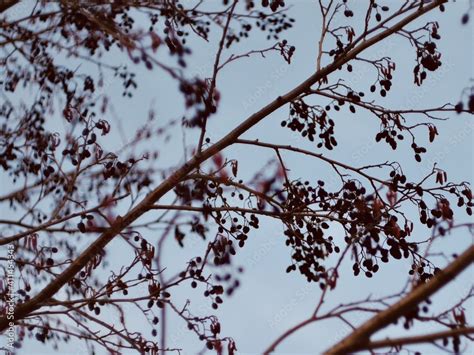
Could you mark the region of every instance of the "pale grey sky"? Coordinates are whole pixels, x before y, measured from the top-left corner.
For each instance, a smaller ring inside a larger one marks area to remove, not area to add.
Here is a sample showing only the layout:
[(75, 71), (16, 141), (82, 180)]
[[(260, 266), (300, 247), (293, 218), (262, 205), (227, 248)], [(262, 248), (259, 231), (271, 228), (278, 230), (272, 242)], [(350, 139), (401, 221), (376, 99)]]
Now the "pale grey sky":
[[(309, 284), (296, 273), (286, 274), (285, 270), (290, 261), (291, 251), (285, 246), (281, 226), (272, 220), (263, 220), (258, 233), (252, 233), (247, 246), (239, 252), (235, 262), (245, 267), (240, 287), (215, 313), (222, 322), (222, 334), (234, 337), (240, 354), (260, 353), (282, 332), (309, 316), (321, 291), (317, 284)], [(297, 85), (315, 70), (317, 43), (320, 32), (320, 17), (317, 2), (309, 0), (289, 1), (292, 7), (287, 14), (297, 19), (294, 28), (283, 36), (297, 48), (290, 67), (280, 57), (271, 53), (264, 59), (255, 57), (234, 63), (224, 70), (217, 83), (223, 98), (218, 113), (209, 120), (209, 135), (214, 142), (263, 105)], [(429, 20), (439, 21), (442, 38), (439, 44), (443, 64), (441, 69), (428, 77), (421, 88), (413, 84), (412, 70), (415, 60), (415, 51), (403, 38), (393, 36), (368, 51), (368, 57), (389, 56), (397, 63), (392, 91), (387, 98), (375, 97), (378, 103), (393, 108), (438, 106), (446, 102), (456, 103), (459, 99), (462, 88), (469, 86), (473, 73), (473, 42), (472, 25), (461, 26), (460, 19), (468, 6), (468, 0), (447, 4), (445, 14), (435, 11), (422, 18), (419, 23)], [(335, 150), (323, 154), (356, 166), (400, 159), (409, 178), (416, 180), (431, 171), (433, 161), (447, 171), (451, 181), (473, 181), (473, 117), (452, 115), (450, 121), (438, 122), (439, 137), (431, 144), (421, 164), (416, 163), (408, 143), (394, 152), (383, 143), (375, 144), (374, 137), (378, 129), (377, 119), (361, 110), (349, 117), (343, 111), (336, 116), (336, 134), (340, 143)], [(146, 121), (148, 108), (152, 105), (156, 108), (158, 122), (165, 125), (169, 119), (181, 117), (183, 110), (175, 86), (163, 73), (136, 67), (139, 86), (132, 100), (120, 99), (121, 83), (111, 79), (106, 92), (118, 98), (114, 107), (127, 135)], [(382, 296), (400, 290), (410, 267), (408, 260), (387, 263), (370, 281), (363, 277), (354, 278), (349, 263), (337, 289), (329, 297), (328, 307), (368, 296)], [(278, 353), (313, 354), (320, 352), (349, 332), (348, 326), (336, 320), (308, 326), (289, 338), (277, 348)], [(286, 107), (276, 112), (245, 134), (245, 138), (297, 145), (311, 150), (314, 146), (281, 128), (278, 123), (288, 115)], [(270, 152), (240, 146), (227, 148), (224, 153), (227, 158), (238, 158), (243, 178), (249, 177), (271, 157)], [(184, 322), (171, 317), (168, 330), (168, 347), (184, 347), (184, 354), (195, 354), (203, 345), (187, 330)], [(293, 155), (290, 159), (291, 178), (311, 179), (332, 178), (328, 167), (316, 161)], [(211, 61), (217, 41), (195, 45), (189, 70), (207, 77), (211, 72)], [(472, 283), (472, 267), (439, 295), (433, 309), (451, 304), (464, 294)], [(171, 270), (182, 267), (184, 261), (202, 251), (203, 243), (194, 243), (192, 248), (179, 249), (171, 239), (166, 246), (165, 263)], [(367, 92), (377, 73), (358, 64), (352, 74), (343, 71), (335, 73), (328, 78), (334, 82), (340, 74), (356, 88)], [(180, 129), (175, 129), (172, 142), (166, 146), (156, 164), (173, 165), (183, 160), (183, 137)], [(59, 352), (43, 346), (35, 340), (25, 342), (18, 354), (85, 353), (81, 344), (61, 348)], [(211, 309), (208, 301), (185, 286), (172, 294), (183, 301), (189, 297), (197, 314), (203, 315)], [(459, 252), (473, 240), (466, 231), (458, 231), (437, 247), (447, 252)], [(256, 36), (224, 55), (268, 46), (272, 43)], [(111, 118), (112, 134), (107, 144), (111, 150), (122, 144), (122, 137)], [(118, 240), (106, 247), (118, 263), (124, 256)], [(392, 327), (375, 338), (406, 334), (403, 329)], [(351, 5), (356, 15), (353, 19), (356, 29), (363, 1), (356, 0)], [(427, 229), (416, 224), (414, 238), (426, 237)], [(184, 139), (190, 147), (196, 142), (196, 133), (187, 133)], [(410, 347), (427, 351), (423, 353), (436, 354), (435, 347)], [(433, 328), (414, 327), (409, 333), (428, 331)], [(471, 301), (467, 315), (472, 322), (474, 309)], [(139, 330), (141, 320), (130, 321)], [(462, 212), (459, 221), (468, 220)], [(334, 237), (342, 239), (336, 228)], [(153, 240), (153, 235), (147, 235), (148, 241)], [(121, 57), (110, 59), (120, 62)], [(399, 1), (384, 1), (392, 4)]]

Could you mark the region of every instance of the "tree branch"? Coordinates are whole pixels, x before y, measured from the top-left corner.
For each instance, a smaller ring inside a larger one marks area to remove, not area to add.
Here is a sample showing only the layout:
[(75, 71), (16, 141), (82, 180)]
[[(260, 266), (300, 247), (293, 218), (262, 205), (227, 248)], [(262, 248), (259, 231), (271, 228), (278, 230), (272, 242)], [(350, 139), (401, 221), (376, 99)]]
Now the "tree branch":
[[(202, 163), (225, 148), (231, 145), (244, 133), (275, 111), (311, 88), (311, 86), (323, 79), (343, 65), (357, 56), (361, 52), (398, 31), (411, 22), (442, 4), (448, 0), (436, 0), (429, 4), (418, 7), (415, 11), (384, 31), (368, 39), (342, 54), (332, 63), (313, 74), (307, 79), (293, 89), (273, 101), (249, 117), (220, 140), (202, 152), (195, 155), (146, 196), (141, 202), (123, 217), (118, 216), (109, 229), (101, 235), (88, 247), (54, 280), (35, 296), (25, 303), (17, 305), (15, 309), (15, 320), (19, 321), (33, 311), (40, 308), (40, 304), (52, 297), (65, 285), (118, 234), (146, 212), (152, 205), (170, 191), (192, 171)], [(9, 322), (4, 315), (0, 320), (0, 331), (4, 331), (8, 326)]]
[(474, 261), (474, 245), (472, 245), (445, 268), (426, 283), (416, 288), (401, 300), (384, 311), (378, 314), (359, 327), (348, 336), (326, 351), (325, 354), (345, 354), (364, 349), (368, 349), (369, 344), (371, 344), (369, 340), (371, 335), (389, 325), (405, 314), (422, 301), (425, 300), (451, 281), (465, 269)]
[(368, 349), (374, 349), (388, 347), (399, 347), (403, 345), (415, 344), (433, 342), (436, 340), (458, 336), (463, 335), (474, 334), (474, 327), (468, 327), (466, 328), (460, 328), (444, 331), (421, 335), (415, 336), (381, 340), (368, 343), (365, 348)]
[(15, 5), (20, 1), (18, 0), (2, 0), (0, 4), (0, 13), (2, 13), (7, 10), (11, 7)]

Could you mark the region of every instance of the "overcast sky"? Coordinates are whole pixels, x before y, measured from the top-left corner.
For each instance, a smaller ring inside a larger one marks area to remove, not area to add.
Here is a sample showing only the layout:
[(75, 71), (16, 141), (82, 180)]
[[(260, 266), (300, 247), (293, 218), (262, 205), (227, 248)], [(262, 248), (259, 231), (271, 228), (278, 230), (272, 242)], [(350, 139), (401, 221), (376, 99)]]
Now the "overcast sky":
[[(317, 284), (309, 284), (298, 273), (286, 274), (285, 269), (290, 263), (291, 250), (285, 247), (281, 224), (263, 219), (261, 229), (251, 234), (248, 245), (239, 252), (235, 262), (246, 269), (240, 277), (242, 287), (215, 312), (222, 322), (222, 335), (234, 337), (241, 353), (261, 353), (279, 334), (310, 315), (321, 292)], [(314, 0), (287, 1), (293, 5), (288, 14), (296, 19), (295, 27), (283, 36), (297, 48), (290, 67), (277, 54), (270, 54), (264, 59), (257, 56), (234, 63), (223, 71), (217, 83), (223, 98), (218, 113), (209, 120), (209, 135), (214, 142), (251, 114), (278, 96), (288, 91), (314, 72), (320, 28), (319, 8)], [(415, 62), (415, 50), (402, 38), (393, 36), (371, 49), (365, 57), (371, 58), (389, 56), (397, 63), (392, 90), (386, 99), (374, 96), (378, 103), (396, 109), (429, 107), (459, 101), (461, 90), (470, 85), (469, 79), (473, 76), (473, 44), (472, 26), (462, 26), (459, 20), (469, 5), (467, 0), (447, 5), (444, 15), (436, 10), (421, 19), (423, 23), (430, 19), (439, 21), (442, 40), (438, 43), (443, 64), (440, 70), (430, 75), (421, 88), (413, 84), (412, 70)], [(335, 150), (323, 154), (355, 166), (397, 160), (401, 161), (409, 179), (416, 181), (431, 171), (434, 162), (447, 171), (450, 181), (473, 181), (473, 155), (472, 144), (474, 125), (472, 117), (451, 115), (451, 120), (438, 123), (439, 137), (431, 144), (421, 164), (415, 162), (409, 144), (404, 145), (394, 152), (384, 144), (375, 144), (374, 137), (379, 128), (376, 118), (361, 110), (353, 116), (343, 112), (336, 116), (336, 134), (339, 144)], [(107, 117), (112, 124), (112, 135), (106, 144), (111, 151), (122, 145), (134, 130), (145, 122), (150, 106), (156, 109), (158, 123), (165, 125), (171, 119), (180, 118), (183, 113), (182, 102), (172, 81), (159, 71), (150, 72), (137, 65), (136, 70), (139, 86), (132, 100), (121, 99), (121, 82), (110, 79), (106, 91), (117, 99), (115, 103), (116, 118)], [(340, 303), (364, 298), (369, 295), (382, 296), (401, 290), (410, 266), (408, 260), (386, 263), (370, 282), (364, 277), (353, 278), (349, 262), (336, 290), (329, 296), (326, 310)], [(319, 353), (349, 332), (348, 327), (337, 320), (306, 327), (280, 345), (277, 350), (282, 353)], [(286, 107), (276, 112), (245, 134), (245, 138), (294, 145), (315, 150), (314, 146), (281, 128), (279, 122), (287, 117)], [(249, 178), (273, 156), (269, 152), (247, 147), (231, 147), (223, 153), (229, 159), (238, 158), (243, 179)], [(315, 180), (323, 178), (331, 180), (331, 171), (321, 162), (294, 155), (287, 155), (291, 178)], [(202, 345), (186, 328), (186, 324), (172, 317), (168, 329), (168, 347), (183, 347), (190, 355), (201, 349)], [(170, 144), (166, 145), (156, 164), (176, 165), (184, 159), (183, 139), (190, 148), (197, 141), (194, 133), (188, 133), (183, 138), (181, 130), (177, 129)], [(188, 70), (204, 77), (210, 76), (212, 55), (218, 42), (211, 41), (194, 47)], [(179, 250), (171, 239), (166, 247), (164, 264), (172, 270), (181, 267), (186, 259), (203, 251), (203, 243), (189, 243), (187, 248)], [(432, 308), (439, 309), (459, 299), (472, 283), (472, 267), (435, 298), (439, 303)], [(336, 72), (328, 79), (334, 83), (340, 74), (357, 89), (367, 92), (377, 75), (372, 69), (355, 63), (353, 73)], [(210, 312), (208, 300), (192, 292), (190, 287), (181, 287), (172, 293), (178, 300), (192, 299), (192, 306), (200, 316)], [(446, 252), (459, 252), (473, 240), (466, 231), (458, 231), (437, 246)], [(257, 35), (224, 56), (273, 44)], [(25, 342), (19, 354), (49, 354), (55, 352), (34, 340)], [(122, 247), (118, 240), (106, 247), (117, 263), (131, 251)], [(357, 30), (364, 1), (351, 1), (356, 16), (350, 20)], [(405, 335), (404, 330), (393, 327), (375, 337)], [(427, 236), (427, 229), (416, 224), (414, 238), (420, 239)], [(63, 353), (85, 353), (84, 346), (62, 348)], [(409, 334), (428, 331), (435, 328), (414, 327)], [(472, 321), (474, 315), (472, 301), (466, 315)], [(419, 347), (431, 354), (437, 353), (434, 347)], [(109, 59), (118, 63), (128, 60), (123, 56)], [(342, 242), (343, 236), (335, 229), (335, 239)], [(51, 127), (61, 126), (59, 115)], [(118, 127), (114, 118), (121, 119), (122, 133)], [(139, 330), (141, 320), (131, 321)], [(468, 219), (461, 212), (459, 221)], [(366, 319), (359, 316), (357, 324)], [(153, 241), (151, 233), (146, 239)], [(419, 116), (412, 119), (419, 122)]]

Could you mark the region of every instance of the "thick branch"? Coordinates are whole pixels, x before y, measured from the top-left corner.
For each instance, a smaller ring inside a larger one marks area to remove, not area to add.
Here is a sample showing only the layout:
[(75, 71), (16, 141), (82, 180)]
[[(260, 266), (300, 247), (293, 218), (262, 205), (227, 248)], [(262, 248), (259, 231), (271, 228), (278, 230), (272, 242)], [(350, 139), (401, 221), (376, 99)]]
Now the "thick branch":
[[(315, 73), (303, 82), (287, 93), (279, 97), (249, 117), (215, 144), (193, 157), (152, 191), (134, 208), (123, 217), (119, 217), (114, 221), (109, 229), (79, 255), (75, 261), (33, 298), (23, 304), (18, 305), (15, 309), (15, 317), (17, 321), (25, 317), (31, 312), (39, 308), (41, 304), (53, 296), (66, 284), (117, 235), (141, 216), (158, 200), (171, 190), (191, 172), (202, 163), (214, 155), (235, 142), (239, 137), (266, 117), (284, 105), (289, 103), (303, 93), (309, 90), (311, 86), (329, 75), (350, 60), (354, 59), (361, 52), (391, 35), (424, 14), (434, 9), (448, 0), (438, 0), (420, 7), (391, 27), (359, 44), (339, 57), (333, 62)], [(8, 325), (7, 317), (0, 317), (0, 330), (4, 331)]]
[(368, 343), (365, 348), (368, 349), (374, 349), (388, 347), (399, 347), (404, 345), (426, 343), (433, 342), (437, 340), (442, 339), (458, 336), (472, 334), (474, 333), (474, 327), (468, 327), (464, 328), (460, 328), (444, 331), (438, 332), (422, 335), (415, 336), (381, 340)]
[(2, 13), (19, 2), (19, 0), (4, 0), (0, 2), (0, 13)]
[(444, 269), (437, 274), (426, 283), (416, 288), (401, 300), (384, 311), (378, 314), (359, 327), (348, 336), (326, 351), (325, 354), (344, 354), (368, 348), (369, 344), (371, 344), (369, 340), (371, 335), (394, 322), (424, 300), (428, 298), (452, 280), (470, 265), (474, 260), (474, 245), (472, 245)]

